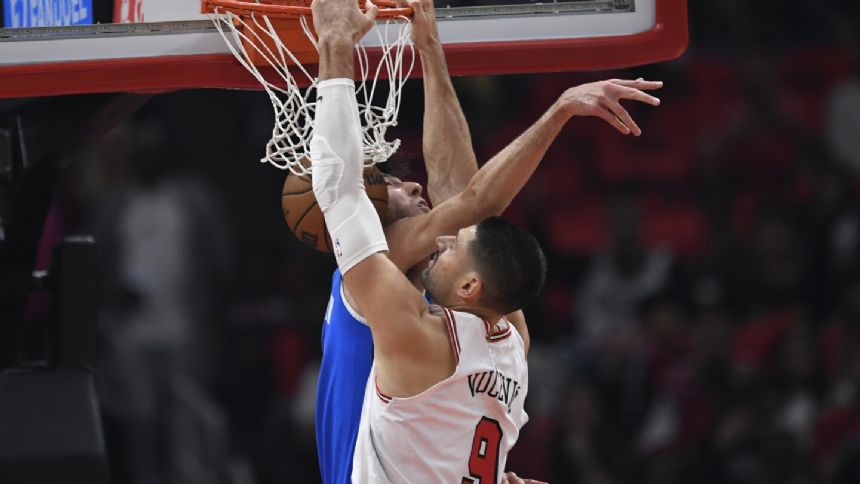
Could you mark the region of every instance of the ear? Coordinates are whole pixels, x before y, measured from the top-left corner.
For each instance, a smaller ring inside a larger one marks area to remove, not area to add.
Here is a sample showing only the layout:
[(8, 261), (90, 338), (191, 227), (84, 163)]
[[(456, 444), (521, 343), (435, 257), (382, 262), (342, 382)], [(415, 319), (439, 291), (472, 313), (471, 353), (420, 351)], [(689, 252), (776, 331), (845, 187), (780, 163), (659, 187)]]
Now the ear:
[(480, 297), (483, 287), (482, 282), (477, 273), (471, 271), (463, 276), (457, 288), (457, 294), (462, 300), (475, 301)]

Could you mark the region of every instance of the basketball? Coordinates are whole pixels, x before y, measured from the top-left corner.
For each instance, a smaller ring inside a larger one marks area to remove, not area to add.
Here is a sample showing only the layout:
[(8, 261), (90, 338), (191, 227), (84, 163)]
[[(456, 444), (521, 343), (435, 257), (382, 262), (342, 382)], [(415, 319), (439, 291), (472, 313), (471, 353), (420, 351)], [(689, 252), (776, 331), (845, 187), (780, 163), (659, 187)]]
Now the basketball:
[[(282, 193), (282, 209), (285, 220), (290, 230), (300, 242), (320, 252), (331, 253), (332, 247), (322, 212), (318, 205), (313, 192), (310, 176), (300, 176), (290, 173), (284, 183)], [(381, 171), (375, 167), (365, 169), (364, 182), (366, 190), (380, 218), (384, 219), (387, 210), (388, 198), (387, 184)]]

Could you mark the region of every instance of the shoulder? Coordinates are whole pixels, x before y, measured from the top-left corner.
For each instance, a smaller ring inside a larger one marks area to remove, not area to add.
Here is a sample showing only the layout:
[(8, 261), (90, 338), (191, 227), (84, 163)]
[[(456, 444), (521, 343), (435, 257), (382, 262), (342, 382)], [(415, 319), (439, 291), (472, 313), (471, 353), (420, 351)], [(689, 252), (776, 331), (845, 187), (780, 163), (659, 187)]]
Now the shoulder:
[(439, 305), (433, 304), (428, 304), (428, 309), (427, 314), (423, 320), (423, 325), (427, 331), (440, 334), (447, 335), (454, 322), (453, 312), (449, 309)]
[(419, 315), (411, 316), (405, 315), (392, 321), (392, 328), (384, 333), (374, 332), (374, 340), (378, 354), (383, 356), (416, 361), (436, 361), (445, 350), (448, 337), (445, 310), (437, 306), (426, 305)]
[(481, 341), (486, 339), (487, 331), (487, 326), (483, 319), (471, 313), (452, 310), (448, 308), (441, 308), (442, 314), (442, 322), (445, 328), (449, 331), (453, 346), (458, 353), (462, 348), (471, 346), (476, 342)]
[(408, 337), (401, 337), (394, 340), (382, 342), (374, 336), (375, 350), (374, 365), (378, 374), (377, 383), (382, 392), (393, 397), (404, 398), (417, 395), (450, 376), (456, 367), (459, 354), (452, 342), (456, 340), (455, 335), (450, 331), (445, 309), (437, 307), (428, 307), (417, 323), (403, 320), (402, 325), (415, 325), (408, 333)]

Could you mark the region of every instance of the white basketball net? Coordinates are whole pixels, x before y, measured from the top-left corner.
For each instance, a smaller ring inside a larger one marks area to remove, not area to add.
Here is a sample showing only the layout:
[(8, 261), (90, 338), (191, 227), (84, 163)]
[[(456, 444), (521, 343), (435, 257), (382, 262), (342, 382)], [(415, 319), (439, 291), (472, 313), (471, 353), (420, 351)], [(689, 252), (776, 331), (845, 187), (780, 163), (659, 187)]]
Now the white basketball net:
[[(316, 99), (314, 92), (319, 79), (310, 74), (281, 40), (268, 17), (262, 14), (254, 14), (247, 18), (229, 12), (217, 11), (210, 16), (235, 58), (258, 80), (268, 94), (274, 109), (275, 121), (271, 138), (267, 144), (265, 156), (260, 160), (301, 176), (311, 173), (310, 164), (303, 161), (309, 158)], [(387, 160), (400, 147), (400, 140), (386, 141), (385, 135), (389, 127), (396, 126), (403, 85), (410, 75), (415, 63), (414, 48), (409, 39), (409, 18), (403, 17), (395, 21), (391, 20), (378, 24), (374, 30), (379, 40), (382, 52), (380, 61), (372, 73), (366, 46), (357, 45), (361, 83), (356, 83), (356, 95), (362, 127), (362, 140), (365, 165), (370, 166)], [(272, 66), (277, 74), (277, 79), (268, 80), (252, 62), (246, 45), (250, 46)], [(295, 65), (308, 81), (308, 87), (302, 90), (290, 70), (288, 61)], [(299, 22), (305, 34), (316, 49), (317, 42), (309, 28), (306, 17), (300, 17)], [(377, 89), (381, 73), (385, 73), (388, 85), (387, 94), (380, 94)], [(275, 44), (272, 50), (257, 32), (262, 32)], [(383, 96), (385, 101), (373, 104), (374, 98)], [(406, 55), (410, 58), (408, 68), (403, 69)], [(248, 28), (251, 23), (258, 29)]]

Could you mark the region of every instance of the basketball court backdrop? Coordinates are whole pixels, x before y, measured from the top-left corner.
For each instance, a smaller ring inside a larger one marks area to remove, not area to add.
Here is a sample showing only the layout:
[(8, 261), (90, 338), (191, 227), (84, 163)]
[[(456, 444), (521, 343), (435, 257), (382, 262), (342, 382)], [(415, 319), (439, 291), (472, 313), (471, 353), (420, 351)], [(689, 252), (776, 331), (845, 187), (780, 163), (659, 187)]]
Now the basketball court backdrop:
[[(37, 251), (62, 166), (157, 93), (183, 89), (262, 89), (261, 81), (234, 57), (235, 39), (222, 35), (211, 14), (204, 13), (200, 0), (0, 0), (0, 269), (0, 480), (21, 483), (107, 482), (107, 467), (92, 379), (95, 328), (98, 311), (97, 292), (93, 285), (80, 282), (96, 280), (95, 241), (89, 238), (68, 239), (57, 247), (54, 265), (46, 273), (33, 273)], [(674, 59), (683, 53), (688, 42), (686, 0), (562, 0), (546, 3), (517, 0), (454, 0), (435, 2), (439, 28), (451, 74), (459, 76), (578, 71), (622, 68)], [(53, 320), (45, 328), (28, 328), (25, 313), (27, 298), (37, 290), (51, 295)], [(371, 71), (384, 59), (385, 24), (381, 22), (363, 41)], [(306, 66), (312, 78), (316, 67), (311, 59)], [(260, 67), (264, 77), (273, 74), (274, 68)], [(420, 77), (420, 62), (408, 74)]]

